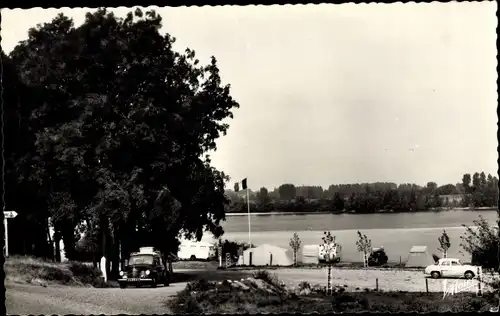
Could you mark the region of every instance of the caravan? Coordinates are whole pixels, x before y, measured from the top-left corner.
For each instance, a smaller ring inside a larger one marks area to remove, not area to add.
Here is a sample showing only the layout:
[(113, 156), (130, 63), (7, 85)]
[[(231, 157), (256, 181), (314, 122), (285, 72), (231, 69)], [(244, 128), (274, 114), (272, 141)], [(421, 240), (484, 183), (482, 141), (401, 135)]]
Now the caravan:
[(199, 242), (189, 240), (185, 240), (181, 242), (177, 256), (181, 260), (211, 260), (215, 258), (216, 254), (214, 245), (201, 241)]
[[(342, 248), (340, 244), (336, 243), (336, 244), (329, 246), (332, 248), (328, 252), (330, 256), (331, 261), (336, 263), (340, 262), (341, 256), (341, 250)], [(327, 252), (325, 246), (326, 245), (319, 245), (318, 248), (318, 260), (320, 263), (328, 261), (327, 260)]]

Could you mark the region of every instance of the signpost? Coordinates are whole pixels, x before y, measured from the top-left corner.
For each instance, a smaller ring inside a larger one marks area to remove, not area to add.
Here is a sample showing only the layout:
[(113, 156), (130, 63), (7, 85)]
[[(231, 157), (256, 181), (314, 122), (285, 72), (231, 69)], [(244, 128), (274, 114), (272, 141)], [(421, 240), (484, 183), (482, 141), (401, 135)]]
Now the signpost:
[(3, 214), (4, 214), (4, 218), (5, 244), (5, 251), (4, 256), (7, 257), (8, 257), (9, 253), (8, 252), (8, 219), (10, 219), (14, 218), (18, 215), (17, 212), (13, 211), (4, 211)]

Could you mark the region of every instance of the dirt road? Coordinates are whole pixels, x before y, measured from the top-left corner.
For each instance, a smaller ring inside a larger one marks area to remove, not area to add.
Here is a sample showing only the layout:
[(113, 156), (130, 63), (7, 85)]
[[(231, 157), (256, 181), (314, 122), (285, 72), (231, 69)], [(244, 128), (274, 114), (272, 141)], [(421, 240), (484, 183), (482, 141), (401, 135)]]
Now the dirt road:
[(187, 282), (203, 278), (207, 280), (239, 279), (250, 274), (245, 272), (229, 271), (219, 271), (213, 270), (209, 271), (197, 270), (177, 270), (177, 281), (166, 288), (160, 285), (156, 288), (139, 288), (131, 287), (126, 289), (114, 288), (94, 288), (59, 286), (51, 285), (45, 288), (39, 285), (21, 284), (6, 281), (6, 306), (7, 314), (18, 314), (22, 315), (31, 314), (37, 315), (42, 314), (57, 314), (61, 315), (68, 314), (158, 314), (170, 313), (165, 303), (174, 295), (186, 287)]
[(107, 288), (103, 289), (91, 288), (82, 288), (59, 286), (42, 287), (35, 285), (15, 284), (6, 284), (6, 304), (7, 314), (19, 314), (23, 315), (30, 314), (61, 314), (142, 314), (161, 314), (169, 312), (164, 303), (173, 295), (185, 287), (185, 283), (176, 283), (168, 287), (148, 288), (129, 288), (124, 290), (119, 288)]
[[(420, 292), (426, 291), (426, 285), (424, 276), (422, 271), (384, 270), (366, 270), (332, 269), (332, 279), (334, 285), (347, 285), (346, 290), (355, 290), (358, 288), (362, 290), (366, 288), (372, 289), (376, 288), (376, 281), (378, 278), (378, 283), (379, 289), (386, 291), (397, 291)], [(269, 272), (276, 274), (276, 276), (287, 284), (296, 285), (303, 281), (307, 281), (311, 284), (326, 284), (327, 280), (327, 268), (322, 269), (288, 269), (270, 270)], [(430, 292), (443, 292), (443, 279), (428, 279), (428, 287)], [(453, 285), (457, 282), (459, 284), (466, 285), (465, 280), (462, 279), (458, 280), (447, 280), (447, 287)], [(484, 275), (485, 280), (491, 279), (490, 275)], [(475, 293), (476, 287), (471, 287), (470, 291)], [(476, 285), (478, 281), (474, 281)]]

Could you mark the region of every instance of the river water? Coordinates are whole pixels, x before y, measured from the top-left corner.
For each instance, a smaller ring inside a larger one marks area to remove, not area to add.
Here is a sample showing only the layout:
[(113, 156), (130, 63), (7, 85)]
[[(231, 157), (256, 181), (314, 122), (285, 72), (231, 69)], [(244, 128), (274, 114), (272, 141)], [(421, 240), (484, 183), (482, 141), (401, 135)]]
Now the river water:
[[(366, 214), (318, 214), (294, 215), (290, 214), (282, 215), (251, 215), (251, 240), (254, 245), (270, 244), (288, 248), (289, 241), (294, 232), (298, 233), (303, 245), (320, 244), (324, 230), (330, 230), (342, 247), (342, 261), (362, 261), (360, 253), (356, 250), (357, 232), (359, 230), (371, 239), (373, 247), (384, 246), (390, 262), (405, 262), (408, 257), (408, 252), (413, 245), (426, 245), (430, 254), (434, 253), (440, 255), (438, 238), (445, 228), (450, 237), (451, 245), (447, 256), (459, 258), (465, 262), (470, 261), (470, 256), (462, 250), (460, 237), (464, 235), (465, 229), (462, 224), (472, 226), (474, 221), (481, 215), (492, 225), (496, 225), (497, 211), (491, 211), (451, 210), (438, 212)], [(248, 216), (228, 216), (223, 224), (225, 232), (223, 239), (234, 240), (245, 242), (249, 242), (248, 225)], [(205, 235), (204, 240), (208, 241), (213, 238)]]

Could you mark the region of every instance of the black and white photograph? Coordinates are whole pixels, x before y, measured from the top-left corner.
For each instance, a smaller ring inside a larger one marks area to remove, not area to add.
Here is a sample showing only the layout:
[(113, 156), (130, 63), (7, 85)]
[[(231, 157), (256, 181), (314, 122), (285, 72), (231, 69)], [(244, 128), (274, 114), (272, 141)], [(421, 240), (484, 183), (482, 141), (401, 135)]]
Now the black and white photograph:
[(496, 1), (471, 2), (393, 3), (221, 6), (135, 7), (1, 9), (1, 82), (3, 242), (5, 303), (7, 315), (295, 313), (499, 312), (500, 302), (500, 242), (497, 63)]

